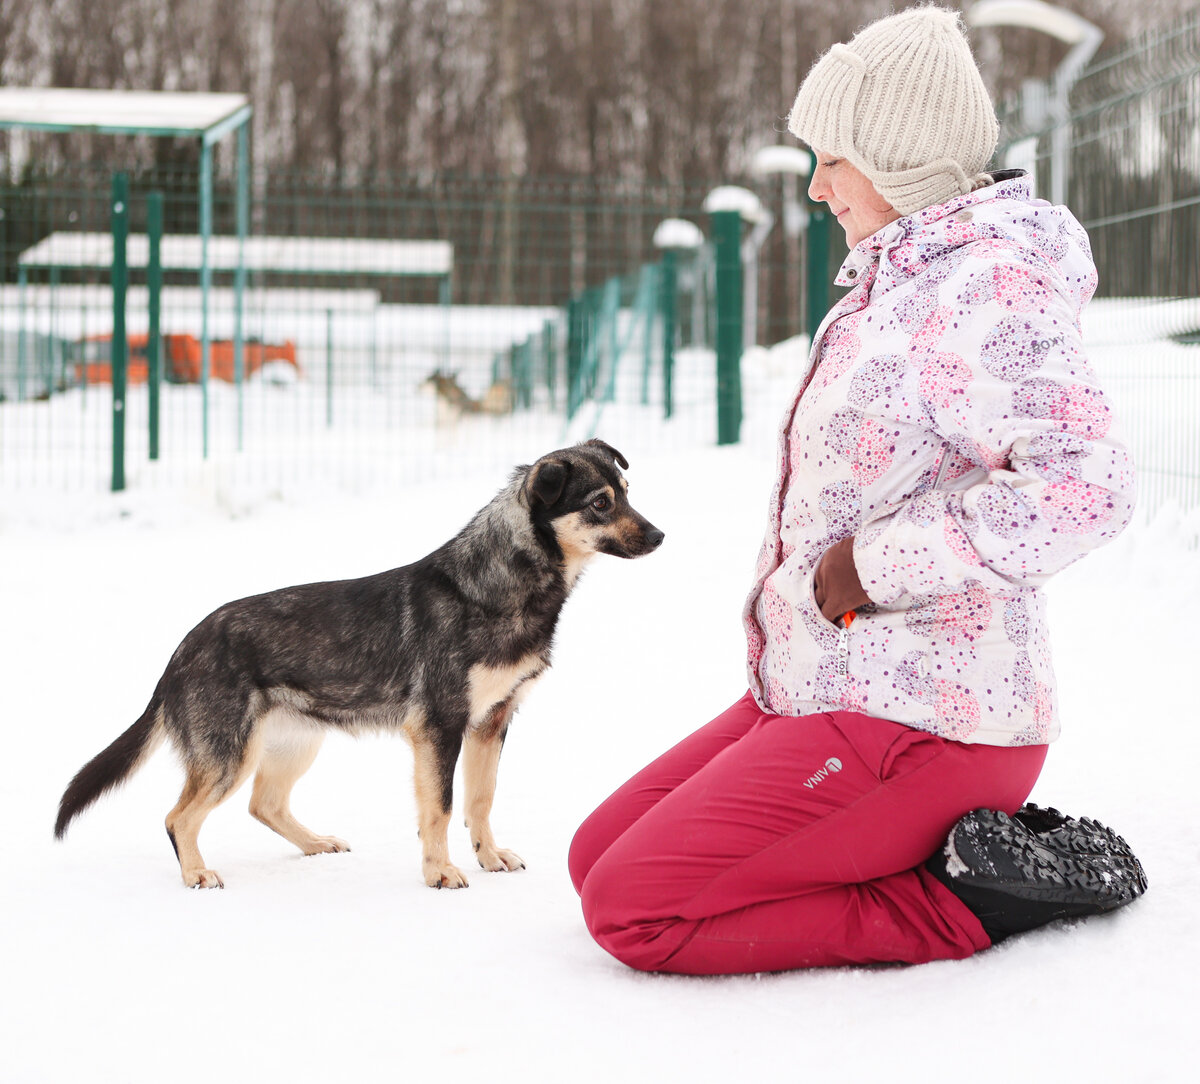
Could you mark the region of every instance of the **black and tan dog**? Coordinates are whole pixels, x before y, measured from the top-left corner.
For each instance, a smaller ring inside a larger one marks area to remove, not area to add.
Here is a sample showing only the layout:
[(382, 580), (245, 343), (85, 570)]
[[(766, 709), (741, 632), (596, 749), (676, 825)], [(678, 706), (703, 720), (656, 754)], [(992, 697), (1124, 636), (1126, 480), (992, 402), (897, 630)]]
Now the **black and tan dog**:
[(188, 773), (182, 795), (165, 820), (187, 886), (224, 887), (218, 874), (204, 865), (196, 839), (207, 814), (253, 775), (250, 813), (308, 854), (348, 850), (336, 837), (316, 835), (293, 818), (288, 800), (295, 781), (310, 767), (328, 728), (397, 731), (413, 745), (424, 880), (432, 887), (464, 888), (468, 881), (449, 859), (447, 840), (455, 765), (463, 752), (466, 821), (480, 866), (494, 871), (524, 868), (517, 854), (496, 846), (489, 822), (501, 747), (515, 708), (550, 663), (551, 643), (560, 611), (587, 560), (597, 552), (631, 559), (658, 548), (664, 535), (628, 504), (623, 455), (600, 440), (550, 453), (515, 472), (510, 483), (452, 540), (413, 564), (365, 578), (292, 587), (229, 603), (202, 621), (177, 648), (141, 718), (78, 772), (62, 797), (54, 834), (61, 839), (73, 817), (134, 772), (166, 737), (173, 741)]

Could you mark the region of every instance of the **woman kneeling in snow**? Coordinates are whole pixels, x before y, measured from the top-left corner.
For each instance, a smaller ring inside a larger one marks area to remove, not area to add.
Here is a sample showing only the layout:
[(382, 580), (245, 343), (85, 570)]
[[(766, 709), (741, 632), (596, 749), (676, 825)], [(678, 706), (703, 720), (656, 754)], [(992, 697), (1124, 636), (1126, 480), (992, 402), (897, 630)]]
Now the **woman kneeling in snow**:
[(1052, 919), (1112, 911), (1145, 891), (1145, 875), (1122, 839), (1102, 826), (1024, 803), (1059, 727), (1041, 587), (1052, 574), (1122, 531), (1132, 510), (1132, 464), (1082, 349), (1079, 316), (1097, 283), (1086, 234), (1068, 210), (1035, 199), (1022, 172), (982, 173), (998, 142), (995, 115), (955, 13), (924, 7), (880, 20), (820, 58), (800, 88), (788, 126), (817, 153), (809, 193), (836, 214), (851, 248), (837, 282), (850, 288), (814, 338), (809, 370), (783, 422), (767, 534), (745, 612), (750, 692), (621, 787), (578, 829), (569, 863), (590, 932), (602, 947), (635, 969), (702, 974), (752, 972), (824, 965), (961, 958)]

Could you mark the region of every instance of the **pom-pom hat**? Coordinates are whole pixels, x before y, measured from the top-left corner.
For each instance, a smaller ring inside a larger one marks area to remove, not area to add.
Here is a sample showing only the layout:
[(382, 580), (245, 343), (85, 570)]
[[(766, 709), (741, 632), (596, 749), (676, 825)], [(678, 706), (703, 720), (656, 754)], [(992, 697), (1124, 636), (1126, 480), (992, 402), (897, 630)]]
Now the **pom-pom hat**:
[(849, 43), (835, 45), (817, 61), (801, 86), (789, 117), (788, 130), (813, 148), (848, 161), (870, 179), (879, 193), (903, 216), (973, 190), (997, 145), (998, 127), (994, 110), (955, 11), (925, 6), (881, 19), (861, 30)]

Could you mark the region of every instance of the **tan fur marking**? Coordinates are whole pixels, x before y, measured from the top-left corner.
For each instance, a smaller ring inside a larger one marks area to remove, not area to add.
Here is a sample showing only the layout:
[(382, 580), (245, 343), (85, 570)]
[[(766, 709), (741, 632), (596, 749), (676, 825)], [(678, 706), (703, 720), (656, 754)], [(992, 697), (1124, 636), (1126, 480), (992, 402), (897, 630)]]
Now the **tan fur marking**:
[(295, 783), (313, 763), (323, 741), (324, 733), (303, 719), (278, 710), (265, 716), (260, 725), (264, 735), (262, 754), (250, 801), (249, 811), (253, 816), (299, 848), (306, 855), (350, 851), (350, 846), (338, 837), (317, 835), (295, 819), (290, 810), (290, 794)]
[(509, 871), (525, 868), (524, 862), (515, 852), (497, 847), (490, 825), (490, 814), (493, 802), (502, 744), (501, 734), (511, 715), (511, 711), (506, 710), (498, 725), (484, 730), (471, 730), (465, 734), (463, 752), (463, 770), (466, 824), (470, 831), (472, 844), (481, 867), (490, 871)]
[(449, 859), (447, 834), (451, 811), (442, 809), (441, 783), (438, 777), (436, 757), (432, 743), (417, 730), (410, 735), (414, 752), (414, 781), (418, 811), (419, 836), (422, 842), (422, 866), (425, 883), (431, 887), (462, 888), (469, 884), (462, 872)]
[(623, 517), (613, 523), (613, 535), (623, 546), (634, 549), (642, 539), (642, 530), (633, 519)]
[(595, 555), (598, 541), (603, 537), (603, 530), (593, 525), (586, 523), (581, 513), (575, 512), (561, 517), (555, 521), (555, 532), (558, 543), (564, 555), (564, 574), (568, 589), (572, 588), (586, 563)]
[(181, 796), (165, 820), (175, 845), (185, 885), (189, 887), (224, 888), (223, 881), (215, 870), (206, 868), (198, 847), (198, 835), (207, 815), (241, 786), (253, 773), (260, 759), (262, 744), (261, 734), (255, 734), (247, 744), (242, 761), (234, 777), (226, 786), (216, 768), (200, 765), (191, 766)]
[(530, 655), (509, 666), (501, 667), (492, 667), (482, 664), (471, 666), (468, 677), (469, 705), (469, 718), (471, 726), (478, 727), (486, 722), (492, 709), (498, 704), (508, 702), (516, 689), (532, 675), (543, 669), (545, 664), (539, 655)]

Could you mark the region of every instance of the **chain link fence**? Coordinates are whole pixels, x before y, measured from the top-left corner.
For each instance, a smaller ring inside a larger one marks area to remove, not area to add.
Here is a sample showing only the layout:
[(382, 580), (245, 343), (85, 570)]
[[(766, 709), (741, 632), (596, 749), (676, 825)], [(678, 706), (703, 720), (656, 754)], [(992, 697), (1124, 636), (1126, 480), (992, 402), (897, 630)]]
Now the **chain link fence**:
[[(577, 418), (583, 400), (624, 401), (626, 440), (710, 442), (713, 421), (707, 249), (674, 253), (672, 341), (663, 342), (662, 253), (652, 243), (655, 226), (669, 216), (705, 222), (701, 207), (705, 189), (567, 180), (460, 178), (381, 178), (342, 188), (321, 177), (261, 175), (253, 179), (251, 236), (242, 248), (248, 283), (240, 298), (234, 288), (235, 233), (233, 180), (218, 184), (214, 201), (213, 284), (208, 303), (209, 364), (202, 367), (195, 172), (179, 168), (129, 171), (126, 430), (128, 486), (249, 483), (260, 488), (296, 484), (366, 485), (513, 461), (590, 433), (599, 417)], [(105, 165), (28, 175), (0, 190), (0, 485), (94, 491), (109, 485), (113, 443), (112, 167)], [(147, 206), (161, 192), (163, 217), (161, 293), (148, 289)], [(156, 418), (151, 391), (151, 306), (158, 297), (163, 381)], [(604, 330), (581, 342), (571, 303), (599, 295), (586, 328)], [(671, 404), (664, 400), (664, 363), (675, 368)]]
[[(197, 275), (185, 256), (165, 258), (159, 296), (163, 385), (157, 406), (150, 393), (151, 292), (143, 257), (131, 256), (128, 285), (127, 479), (130, 487), (248, 486), (271, 490), (311, 484), (357, 487), (524, 461), (555, 445), (599, 433), (632, 449), (714, 443), (748, 414), (739, 436), (766, 444), (793, 377), (758, 350), (742, 356), (740, 386), (730, 391), (730, 333), (719, 334), (713, 219), (702, 209), (713, 184), (677, 185), (615, 180), (421, 176), (337, 178), (258, 172), (252, 177), (250, 234), (256, 248), (241, 303), (242, 346), (238, 348), (234, 274), (216, 265), (208, 317), (211, 355), (205, 381), (198, 349), (202, 316)], [(1055, 168), (1067, 170), (1068, 203), (1090, 232), (1101, 287), (1085, 318), (1085, 340), (1103, 383), (1113, 394), (1140, 466), (1143, 509), (1200, 504), (1200, 20), (1200, 12), (1093, 61), (1072, 87), (1066, 162), (1053, 155), (1055, 127), (1033, 93), (1003, 109), (1000, 163), (1032, 169), (1039, 194), (1048, 196)], [(96, 240), (110, 233), (113, 172), (128, 171), (130, 253), (144, 242), (150, 193), (162, 193), (164, 255), (199, 232), (195, 163), (138, 167), (133, 151), (95, 137), (103, 164), (0, 177), (0, 488), (98, 492), (110, 486), (113, 445), (111, 252)], [(814, 259), (804, 221), (801, 178), (746, 180), (775, 218), (745, 280), (745, 345), (796, 342), (778, 357), (797, 367), (813, 312), (833, 298), (812, 288), (821, 262), (828, 283), (844, 255), (839, 235)], [(235, 232), (234, 181), (219, 170), (212, 221), (218, 240)], [(669, 251), (654, 247), (655, 229), (669, 217), (695, 223), (697, 241)], [(717, 342), (727, 344), (718, 378)]]

